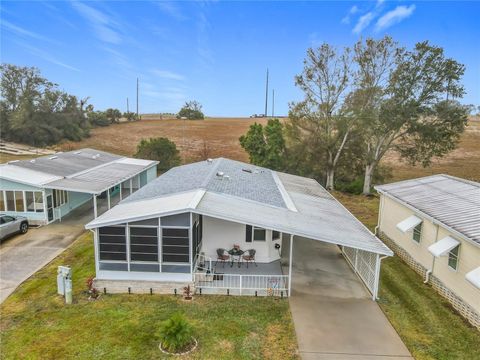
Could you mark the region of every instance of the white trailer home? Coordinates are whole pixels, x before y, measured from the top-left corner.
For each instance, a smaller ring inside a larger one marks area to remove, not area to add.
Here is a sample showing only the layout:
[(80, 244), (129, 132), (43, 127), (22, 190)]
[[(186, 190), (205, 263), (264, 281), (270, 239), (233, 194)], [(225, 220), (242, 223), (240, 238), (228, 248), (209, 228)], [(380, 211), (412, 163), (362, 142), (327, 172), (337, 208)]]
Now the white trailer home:
[[(315, 180), (283, 173), (228, 159), (219, 158), (173, 168), (85, 226), (95, 233), (96, 287), (112, 292), (171, 292), (188, 284), (194, 286), (196, 291), (248, 295), (265, 295), (273, 292), (287, 296), (290, 292), (293, 246), (296, 236), (338, 245), (355, 271), (375, 298), (377, 294), (381, 258), (394, 254), (324, 189)], [(289, 256), (288, 266), (281, 267), (280, 258), (283, 252)]]

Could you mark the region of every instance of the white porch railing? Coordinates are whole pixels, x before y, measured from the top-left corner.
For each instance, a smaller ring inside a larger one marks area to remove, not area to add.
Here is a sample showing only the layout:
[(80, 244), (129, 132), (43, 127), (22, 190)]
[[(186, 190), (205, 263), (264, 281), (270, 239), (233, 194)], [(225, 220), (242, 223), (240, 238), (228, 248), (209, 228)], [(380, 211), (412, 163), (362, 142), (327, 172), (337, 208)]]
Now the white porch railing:
[(364, 283), (373, 296), (374, 300), (376, 299), (378, 287), (380, 263), (378, 254), (354, 248), (343, 246), (342, 251), (345, 257), (355, 271)]
[(196, 272), (194, 276), (195, 289), (207, 293), (238, 295), (280, 296), (288, 296), (288, 275), (255, 275), (233, 274), (209, 274)]

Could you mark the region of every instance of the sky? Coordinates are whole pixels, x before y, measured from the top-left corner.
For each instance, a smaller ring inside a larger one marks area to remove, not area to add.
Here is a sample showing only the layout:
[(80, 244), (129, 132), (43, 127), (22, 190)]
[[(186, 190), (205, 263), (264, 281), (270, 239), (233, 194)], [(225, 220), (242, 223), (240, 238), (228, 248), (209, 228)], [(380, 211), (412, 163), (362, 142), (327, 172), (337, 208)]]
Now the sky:
[(99, 110), (113, 107), (125, 112), (128, 97), (131, 111), (135, 110), (136, 78), (139, 78), (140, 113), (177, 112), (185, 101), (198, 100), (207, 116), (245, 116), (264, 112), (265, 94), (265, 74), (268, 67), (270, 76), (269, 106), (268, 115), (272, 110), (272, 90), (275, 89), (275, 115), (287, 115), (290, 102), (300, 100), (303, 94), (295, 87), (294, 76), (302, 71), (306, 50), (326, 42), (339, 48), (352, 45), (361, 38), (391, 36), (402, 45), (410, 48), (417, 42), (426, 40), (445, 49), (446, 55), (466, 65), (463, 83), (467, 92), (462, 103), (480, 105), (480, 2), (474, 1), (311, 1), (307, 2), (241, 1), (185, 1), (171, 2), (149, 1), (52, 1), (1, 1), (0, 6), (1, 63), (38, 67), (43, 76), (58, 84), (60, 88), (81, 98), (90, 97), (89, 102)]

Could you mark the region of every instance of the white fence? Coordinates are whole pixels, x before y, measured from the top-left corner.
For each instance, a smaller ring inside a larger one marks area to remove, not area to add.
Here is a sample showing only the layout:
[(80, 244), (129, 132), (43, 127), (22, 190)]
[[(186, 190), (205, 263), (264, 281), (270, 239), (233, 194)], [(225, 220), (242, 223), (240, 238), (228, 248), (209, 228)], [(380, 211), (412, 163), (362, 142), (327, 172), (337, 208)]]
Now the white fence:
[(215, 294), (246, 295), (271, 296), (288, 296), (288, 275), (254, 275), (232, 274), (217, 274), (195, 273), (194, 276), (195, 288), (197, 292), (201, 291), (202, 293)]
[(366, 251), (348, 247), (343, 246), (342, 251), (345, 257), (348, 261), (354, 270), (358, 275), (376, 300), (377, 295), (379, 271), (380, 263), (378, 254)]

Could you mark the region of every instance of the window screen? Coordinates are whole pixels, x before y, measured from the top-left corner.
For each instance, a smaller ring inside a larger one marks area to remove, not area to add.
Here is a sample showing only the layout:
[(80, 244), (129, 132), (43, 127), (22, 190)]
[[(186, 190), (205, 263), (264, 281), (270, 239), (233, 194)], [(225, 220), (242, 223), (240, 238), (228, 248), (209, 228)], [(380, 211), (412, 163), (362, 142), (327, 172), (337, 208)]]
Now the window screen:
[(134, 227), (130, 226), (130, 257), (131, 261), (158, 262), (158, 227)]
[(168, 229), (162, 228), (162, 262), (179, 263), (189, 263), (189, 229), (169, 228)]
[(257, 228), (255, 227), (253, 231), (254, 231), (253, 236), (253, 240), (256, 241), (266, 241), (266, 230), (262, 228)]
[(100, 260), (113, 260), (126, 261), (126, 241), (125, 226), (112, 226), (110, 227), (105, 227), (99, 228), (99, 252)]

